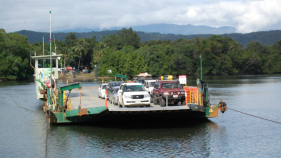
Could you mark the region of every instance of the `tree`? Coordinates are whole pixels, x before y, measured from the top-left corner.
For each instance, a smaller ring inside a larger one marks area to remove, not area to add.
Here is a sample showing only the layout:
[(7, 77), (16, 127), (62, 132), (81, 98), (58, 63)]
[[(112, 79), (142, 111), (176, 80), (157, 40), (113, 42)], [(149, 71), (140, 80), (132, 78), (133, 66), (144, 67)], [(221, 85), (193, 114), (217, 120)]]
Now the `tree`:
[(121, 41), (117, 39), (119, 38), (114, 34), (109, 34), (108, 37), (104, 36), (102, 37), (101, 41), (107, 46), (113, 49), (114, 50), (121, 50), (123, 46), (122, 45)]
[(108, 46), (104, 43), (102, 42), (98, 42), (100, 43), (93, 49), (93, 57), (91, 63), (93, 65), (94, 65), (98, 64), (101, 57), (102, 57), (102, 54), (103, 50)]
[(82, 54), (85, 54), (87, 52), (88, 48), (88, 44), (85, 39), (81, 38), (80, 39), (79, 38), (77, 42), (75, 47), (74, 45), (74, 49), (75, 53), (79, 55), (79, 56), (78, 71), (80, 68), (80, 63)]
[(29, 52), (30, 46), (29, 44), (26, 36), (23, 36), (16, 33), (11, 33), (7, 34), (4, 30), (0, 30), (0, 60), (1, 64), (0, 69), (0, 78), (3, 80), (13, 80), (17, 79), (19, 80), (24, 79), (28, 79), (29, 75), (32, 71), (28, 61), (29, 57)]
[(76, 42), (77, 39), (74, 32), (72, 32), (68, 34), (65, 38), (65, 44), (68, 46), (74, 46)]
[(127, 28), (122, 28), (122, 30), (119, 30), (117, 33), (118, 42), (120, 42), (123, 48), (123, 46), (132, 46), (136, 48), (139, 48), (139, 43), (140, 39), (138, 35), (135, 31), (132, 30), (132, 28), (126, 29)]

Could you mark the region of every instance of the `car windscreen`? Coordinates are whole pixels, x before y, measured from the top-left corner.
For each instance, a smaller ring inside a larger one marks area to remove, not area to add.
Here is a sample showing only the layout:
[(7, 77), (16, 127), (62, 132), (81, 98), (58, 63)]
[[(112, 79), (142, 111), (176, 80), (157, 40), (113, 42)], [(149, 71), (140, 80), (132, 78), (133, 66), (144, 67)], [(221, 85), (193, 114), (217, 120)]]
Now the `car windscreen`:
[(124, 91), (127, 92), (141, 91), (145, 91), (144, 86), (142, 85), (127, 85), (124, 87)]
[(178, 83), (162, 83), (161, 86), (161, 88), (182, 88), (182, 86)]
[(116, 94), (118, 92), (119, 88), (115, 88), (117, 89), (114, 89), (114, 93)]
[(149, 87), (154, 87), (155, 83), (156, 82), (148, 82)]
[(139, 80), (138, 82), (142, 84), (144, 84), (145, 80)]
[(104, 85), (103, 84), (102, 89), (106, 89), (106, 86), (108, 85)]
[(120, 83), (111, 83), (111, 87), (121, 86), (120, 85), (122, 84)]

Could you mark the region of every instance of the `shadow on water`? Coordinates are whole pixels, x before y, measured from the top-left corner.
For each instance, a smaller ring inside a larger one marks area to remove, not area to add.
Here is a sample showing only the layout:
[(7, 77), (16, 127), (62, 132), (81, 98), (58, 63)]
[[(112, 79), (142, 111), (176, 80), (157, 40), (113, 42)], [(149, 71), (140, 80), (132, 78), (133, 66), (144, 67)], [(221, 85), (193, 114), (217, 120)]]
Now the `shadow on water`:
[[(166, 157), (191, 156), (208, 157), (211, 155), (210, 146), (211, 139), (210, 135), (213, 133), (218, 133), (220, 127), (215, 123), (207, 119), (196, 121), (192, 120), (188, 121), (182, 121), (180, 120), (176, 122), (169, 121), (157, 122), (153, 121), (149, 122), (129, 122), (113, 124), (68, 124), (50, 125), (50, 134), (52, 138), (63, 137), (63, 139), (53, 139), (49, 142), (56, 144), (75, 144), (75, 148), (63, 149), (74, 151), (76, 146), (77, 149), (87, 151), (88, 155), (92, 153), (99, 157), (155, 157)], [(101, 152), (94, 152), (96, 151), (103, 151)]]
[(117, 121), (111, 122), (85, 123), (81, 123), (61, 124), (51, 124), (50, 127), (51, 129), (55, 129), (58, 127), (64, 127), (72, 129), (87, 127), (99, 128), (108, 129), (120, 129), (124, 130), (128, 129), (157, 129), (176, 128), (194, 128), (202, 126), (209, 124), (216, 125), (216, 123), (215, 123), (210, 120), (206, 118), (202, 118), (204, 119), (199, 119), (179, 120), (175, 121), (175, 120), (168, 121), (166, 120), (162, 122), (158, 121), (135, 121), (115, 122)]

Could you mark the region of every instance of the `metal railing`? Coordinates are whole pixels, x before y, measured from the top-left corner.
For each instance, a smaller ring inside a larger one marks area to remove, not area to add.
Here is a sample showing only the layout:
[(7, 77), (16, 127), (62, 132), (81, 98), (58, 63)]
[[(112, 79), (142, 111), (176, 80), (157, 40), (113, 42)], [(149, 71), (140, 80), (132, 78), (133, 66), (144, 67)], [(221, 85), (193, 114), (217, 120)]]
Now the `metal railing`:
[(185, 101), (187, 106), (189, 103), (196, 104), (202, 106), (203, 104), (203, 100), (202, 93), (199, 92), (197, 87), (189, 87), (185, 86), (184, 88), (185, 92)]

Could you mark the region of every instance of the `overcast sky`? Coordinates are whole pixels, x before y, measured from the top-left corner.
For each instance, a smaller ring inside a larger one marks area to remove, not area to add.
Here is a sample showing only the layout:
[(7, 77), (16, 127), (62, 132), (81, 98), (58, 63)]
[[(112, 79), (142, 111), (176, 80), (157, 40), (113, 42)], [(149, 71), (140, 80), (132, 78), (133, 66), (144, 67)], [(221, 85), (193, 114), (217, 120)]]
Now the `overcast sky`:
[(104, 28), (108, 29), (112, 27), (127, 27), (139, 25), (156, 24), (162, 23), (184, 25), (203, 25), (216, 27), (225, 26), (231, 26), (236, 28), (238, 33), (246, 33), (256, 31), (280, 30), (281, 22), (281, 0), (0, 0), (0, 28), (6, 29), (6, 32), (11, 32), (23, 30), (28, 30), (44, 32), (49, 32), (50, 24), (50, 16), (49, 11), (52, 11), (52, 31), (56, 31), (79, 28), (88, 28), (93, 29), (98, 28), (102, 29)]

